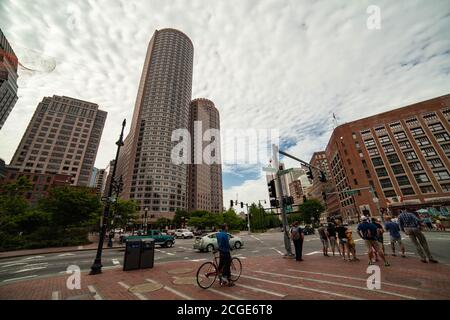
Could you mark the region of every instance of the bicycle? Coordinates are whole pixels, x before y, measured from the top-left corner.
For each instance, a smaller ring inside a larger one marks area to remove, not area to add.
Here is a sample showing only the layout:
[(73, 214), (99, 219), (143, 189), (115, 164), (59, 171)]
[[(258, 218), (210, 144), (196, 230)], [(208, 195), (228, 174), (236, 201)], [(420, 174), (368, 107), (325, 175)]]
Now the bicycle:
[[(217, 250), (213, 252), (214, 257), (213, 261), (209, 261), (202, 264), (199, 268), (197, 272), (197, 283), (201, 288), (206, 289), (210, 288), (215, 282), (217, 277), (220, 273), (218, 269), (220, 257)], [(239, 279), (242, 271), (242, 264), (239, 258), (233, 257), (230, 263), (230, 281), (235, 282)]]

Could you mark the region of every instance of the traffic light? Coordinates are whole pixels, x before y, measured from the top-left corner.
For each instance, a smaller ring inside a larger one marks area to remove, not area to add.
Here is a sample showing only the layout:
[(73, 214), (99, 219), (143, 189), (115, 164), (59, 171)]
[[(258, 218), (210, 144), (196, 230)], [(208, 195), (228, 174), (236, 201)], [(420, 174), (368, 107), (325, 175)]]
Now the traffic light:
[(303, 198), (303, 202), (306, 202), (307, 200), (307, 198), (304, 194)]
[(277, 198), (276, 192), (275, 181), (276, 180), (271, 180), (268, 184), (269, 197), (272, 198)]
[(325, 203), (327, 199), (327, 195), (326, 192), (322, 192), (322, 196)]
[(271, 199), (270, 202), (271, 207), (275, 208), (279, 207), (279, 200), (275, 199)]
[(307, 175), (308, 179), (313, 180), (314, 180), (314, 178), (313, 173), (311, 168), (310, 167), (307, 173)]
[(234, 204), (233, 200), (230, 200), (230, 208), (232, 208)]
[(319, 178), (320, 182), (327, 182), (326, 176), (324, 172), (322, 171), (320, 171), (320, 175)]
[(241, 208), (243, 208), (244, 204), (245, 203), (241, 202), (240, 203)]
[(285, 200), (286, 204), (286, 205), (290, 205), (294, 204), (294, 198), (291, 196), (288, 197), (287, 196)]

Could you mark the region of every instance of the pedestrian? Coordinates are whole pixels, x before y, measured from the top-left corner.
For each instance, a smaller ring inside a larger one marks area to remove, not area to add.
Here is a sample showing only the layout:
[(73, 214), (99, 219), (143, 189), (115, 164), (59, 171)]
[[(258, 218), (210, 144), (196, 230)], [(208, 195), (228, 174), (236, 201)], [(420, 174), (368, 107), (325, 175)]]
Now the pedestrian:
[(417, 251), (420, 256), (423, 263), (427, 263), (427, 256), (429, 262), (434, 263), (439, 262), (433, 258), (429, 249), (428, 244), (426, 238), (422, 232), (420, 222), (418, 218), (413, 214), (405, 210), (398, 216), (400, 229), (407, 234), (415, 246)]
[(445, 231), (445, 227), (444, 226), (438, 218), (435, 222), (437, 230), (440, 231)]
[(423, 220), (424, 224), (428, 227), (429, 231), (432, 231), (433, 229), (433, 227), (431, 219), (429, 215), (427, 215)]
[[(346, 233), (348, 246), (349, 252), (348, 257), (350, 262), (351, 261), (359, 261), (359, 260), (356, 255), (356, 246), (354, 240), (353, 241), (352, 230), (349, 228), (348, 227), (345, 233)], [(350, 260), (350, 253), (352, 254), (353, 258), (354, 259)]]
[(322, 223), (318, 229), (319, 236), (322, 243), (323, 249), (323, 255), (328, 257), (328, 246), (329, 248), (328, 238), (326, 233), (326, 229), (324, 225)]
[(299, 227), (299, 225), (298, 221), (294, 221), (292, 229), (291, 227), (291, 240), (292, 238), (294, 244), (295, 250), (296, 261), (303, 261), (302, 256), (302, 251), (304, 236), (303, 230)]
[(341, 220), (336, 220), (336, 225), (337, 223), (336, 230), (339, 241), (339, 247), (344, 261), (347, 261), (345, 255), (347, 251), (349, 261), (350, 261), (350, 257), (348, 245), (348, 239), (346, 234), (347, 228), (343, 225)]
[[(375, 219), (377, 218), (372, 218), (372, 222), (377, 228), (377, 240), (380, 244), (381, 249), (384, 255), (385, 254), (384, 239), (384, 235), (383, 237), (384, 231), (384, 229), (380, 222), (380, 220)], [(377, 260), (378, 262), (378, 259)]]
[(406, 258), (404, 244), (403, 244), (401, 239), (400, 228), (398, 224), (398, 223), (392, 221), (392, 217), (388, 216), (384, 219), (386, 219), (385, 226), (386, 231), (388, 231), (390, 235), (390, 241), (392, 252), (392, 256), (396, 256), (395, 250), (395, 246), (396, 242), (399, 246), (402, 254), (402, 257)]
[[(327, 225), (326, 232), (328, 240), (330, 244), (331, 249), (333, 254), (333, 256), (335, 256), (336, 240), (336, 231), (335, 224), (330, 220)], [(339, 254), (341, 254), (340, 251), (339, 246), (338, 248)]]
[(366, 216), (361, 216), (361, 223), (357, 226), (357, 231), (359, 235), (365, 242), (368, 252), (369, 265), (371, 265), (375, 262), (373, 260), (374, 252), (380, 256), (384, 262), (384, 266), (390, 266), (379, 246), (379, 243), (377, 238), (378, 230), (377, 226), (370, 222)]
[(219, 254), (220, 259), (218, 268), (219, 270), (219, 279), (220, 285), (224, 286), (225, 285), (232, 286), (234, 285), (231, 279), (230, 264), (231, 266), (231, 255), (230, 253), (231, 249), (229, 244), (228, 227), (226, 223), (221, 226), (221, 231), (216, 235), (218, 246)]

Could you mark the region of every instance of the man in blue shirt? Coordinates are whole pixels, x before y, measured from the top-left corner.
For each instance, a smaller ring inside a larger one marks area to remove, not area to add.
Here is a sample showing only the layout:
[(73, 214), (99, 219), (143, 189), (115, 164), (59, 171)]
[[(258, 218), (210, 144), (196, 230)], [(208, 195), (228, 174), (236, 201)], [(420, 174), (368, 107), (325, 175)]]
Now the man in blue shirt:
[(398, 224), (392, 221), (390, 216), (388, 216), (384, 219), (386, 220), (385, 224), (385, 228), (390, 234), (390, 239), (392, 251), (392, 256), (396, 256), (395, 251), (395, 244), (398, 243), (400, 247), (400, 249), (402, 253), (402, 257), (406, 257), (405, 254), (405, 248), (402, 242), (400, 232), (400, 228)]
[(400, 214), (398, 218), (400, 229), (406, 233), (415, 246), (420, 256), (423, 263), (431, 262), (432, 263), (437, 263), (438, 261), (434, 259), (429, 249), (427, 241), (424, 235), (421, 230), (421, 224), (418, 218), (413, 214), (405, 210)]
[(367, 249), (368, 249), (369, 265), (373, 265), (373, 259), (374, 253), (378, 253), (384, 262), (384, 266), (390, 266), (383, 253), (380, 249), (379, 243), (377, 239), (378, 234), (378, 230), (377, 226), (370, 222), (367, 217), (363, 215), (361, 218), (361, 223), (357, 226), (357, 231), (359, 235), (365, 242)]
[(230, 268), (231, 258), (229, 241), (228, 228), (226, 224), (223, 224), (220, 232), (216, 236), (218, 244), (218, 248), (220, 255), (220, 260), (218, 268), (220, 273), (219, 276), (221, 286), (222, 285), (228, 285), (232, 287), (233, 283), (230, 279), (231, 275)]

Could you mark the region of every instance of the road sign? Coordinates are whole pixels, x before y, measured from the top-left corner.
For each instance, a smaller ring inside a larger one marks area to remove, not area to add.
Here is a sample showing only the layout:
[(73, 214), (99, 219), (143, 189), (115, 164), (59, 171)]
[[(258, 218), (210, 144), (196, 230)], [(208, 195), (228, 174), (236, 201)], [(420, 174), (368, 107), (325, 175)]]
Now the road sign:
[(293, 211), (293, 209), (292, 205), (288, 205), (287, 207), (286, 205), (286, 211), (285, 209), (286, 213), (289, 213)]
[(293, 171), (293, 168), (289, 168), (291, 169), (281, 170), (280, 169), (279, 174), (282, 175), (289, 173), (289, 172)]

